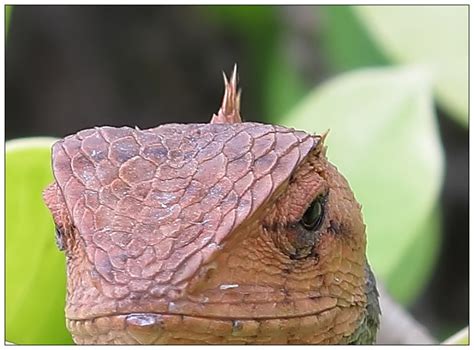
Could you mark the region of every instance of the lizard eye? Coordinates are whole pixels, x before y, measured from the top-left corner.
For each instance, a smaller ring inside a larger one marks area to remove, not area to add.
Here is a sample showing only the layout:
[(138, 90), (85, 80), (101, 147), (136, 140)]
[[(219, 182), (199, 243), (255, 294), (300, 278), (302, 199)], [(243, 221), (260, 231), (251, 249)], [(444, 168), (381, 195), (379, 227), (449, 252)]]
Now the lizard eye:
[(324, 210), (325, 196), (318, 196), (311, 204), (306, 211), (302, 217), (300, 221), (301, 225), (308, 230), (313, 231), (317, 230), (321, 224), (323, 220), (324, 214)]

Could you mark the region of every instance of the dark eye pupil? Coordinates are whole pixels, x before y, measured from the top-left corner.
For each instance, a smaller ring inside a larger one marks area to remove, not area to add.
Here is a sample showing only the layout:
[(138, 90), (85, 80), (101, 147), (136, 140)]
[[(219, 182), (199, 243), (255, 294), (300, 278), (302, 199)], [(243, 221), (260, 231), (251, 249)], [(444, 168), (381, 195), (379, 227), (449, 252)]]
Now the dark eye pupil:
[(301, 224), (308, 230), (316, 230), (319, 226), (321, 224), (324, 212), (323, 205), (323, 197), (319, 197), (314, 200), (304, 214), (301, 220)]

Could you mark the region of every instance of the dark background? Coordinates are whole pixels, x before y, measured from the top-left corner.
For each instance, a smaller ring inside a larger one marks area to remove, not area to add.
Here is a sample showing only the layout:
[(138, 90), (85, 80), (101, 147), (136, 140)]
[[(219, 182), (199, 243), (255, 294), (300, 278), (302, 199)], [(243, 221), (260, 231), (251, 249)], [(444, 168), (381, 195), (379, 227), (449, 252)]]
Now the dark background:
[[(226, 17), (230, 11), (218, 7), (134, 6), (15, 6), (11, 19), (6, 46), (6, 109), (5, 134), (7, 139), (30, 136), (49, 136), (62, 137), (84, 128), (101, 125), (152, 127), (165, 122), (207, 122), (220, 105), (223, 89), (221, 70), (230, 72), (234, 63), (238, 62), (243, 91), (242, 114), (254, 121), (268, 121), (265, 83), (271, 78), (268, 63), (277, 52), (285, 52), (290, 63), (303, 78), (304, 86), (308, 90), (327, 77), (365, 63), (354, 61), (351, 67), (343, 67), (325, 56), (328, 47), (325, 43), (334, 14), (317, 7), (278, 7), (256, 8), (248, 13), (265, 13), (260, 18), (252, 17), (246, 23), (238, 23), (238, 17)], [(437, 336), (442, 338), (468, 324), (468, 268), (469, 264), (468, 197), (468, 130), (459, 126), (438, 109), (439, 126), (446, 157), (446, 175), (440, 200), (443, 218), (443, 239), (440, 258), (435, 268), (436, 272), (420, 297), (410, 307), (410, 311)], [(387, 65), (386, 59), (367, 42), (371, 56), (366, 62), (375, 65)], [(337, 12), (348, 24), (357, 26), (349, 12), (341, 8)]]

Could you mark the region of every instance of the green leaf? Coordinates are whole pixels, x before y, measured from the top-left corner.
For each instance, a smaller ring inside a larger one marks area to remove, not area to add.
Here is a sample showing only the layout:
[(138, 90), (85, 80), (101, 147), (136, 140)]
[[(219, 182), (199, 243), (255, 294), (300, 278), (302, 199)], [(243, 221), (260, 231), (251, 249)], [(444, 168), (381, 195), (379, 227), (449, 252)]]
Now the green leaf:
[(42, 190), (53, 181), (50, 157), (51, 144), (56, 140), (49, 138), (31, 138), (8, 141), (6, 145), (6, 339), (16, 344), (71, 344), (72, 339), (65, 326), (65, 316), (64, 312), (66, 287), (65, 258), (55, 245), (54, 232), (54, 225), (50, 214), (42, 200)]
[(7, 36), (9, 28), (10, 21), (11, 15), (13, 8), (13, 6), (11, 5), (6, 5), (5, 8), (5, 35)]
[(281, 45), (274, 49), (268, 64), (266, 78), (264, 97), (264, 111), (269, 120), (274, 120), (288, 113), (291, 108), (304, 96), (304, 92), (307, 91), (306, 87), (300, 74), (293, 65), (289, 63), (285, 51)]
[(207, 14), (213, 17), (217, 21), (227, 24), (237, 31), (238, 31), (249, 37), (250, 40), (254, 40), (263, 39), (272, 36), (276, 26), (275, 15), (277, 7), (273, 6), (246, 6), (236, 5), (232, 6), (224, 5), (218, 6), (206, 6), (199, 9), (203, 11), (203, 14)]
[[(441, 242), (441, 213), (438, 207), (436, 208), (427, 216), (425, 221), (421, 223), (419, 228), (416, 228), (412, 231), (417, 233), (413, 238), (410, 244), (398, 258), (398, 261), (388, 277), (385, 281), (386, 288), (391, 291), (391, 294), (396, 296), (397, 302), (407, 305), (420, 293), (425, 285), (429, 282), (431, 275), (431, 271), (433, 271), (439, 254)], [(418, 251), (423, 246), (423, 254), (413, 254)], [(399, 280), (403, 274), (403, 285)]]
[(367, 29), (363, 26), (351, 7), (347, 6), (322, 6), (317, 8), (320, 16), (321, 28), (317, 35), (321, 37), (321, 45), (323, 49), (323, 54), (327, 56), (326, 59), (331, 68), (337, 71), (343, 71), (368, 66), (387, 65), (387, 60), (378, 49), (372, 39), (368, 34)]
[(459, 122), (467, 128), (468, 118), (468, 5), (464, 6), (362, 6), (354, 7), (355, 11), (379, 46), (393, 62), (408, 64), (422, 64), (434, 72), (436, 93), (442, 106)]
[(13, 8), (13, 6), (11, 5), (5, 5), (5, 37), (7, 33), (8, 35), (8, 28), (10, 28), (10, 18), (12, 14)]
[[(426, 279), (427, 267), (432, 265), (439, 236), (437, 217), (430, 216), (439, 193), (443, 170), (443, 158), (427, 76), (422, 70), (415, 68), (381, 68), (354, 71), (329, 81), (308, 95), (288, 116), (281, 120), (282, 124), (312, 132), (321, 133), (330, 129), (327, 140), (329, 160), (335, 164), (346, 177), (351, 185), (358, 200), (362, 205), (368, 234), (368, 254), (377, 276), (390, 283), (391, 291), (397, 299), (412, 300)], [(415, 266), (410, 266), (410, 274), (401, 274), (400, 270), (409, 255), (419, 263)]]
[(446, 345), (450, 345), (454, 344), (459, 345), (469, 345), (469, 328), (468, 326), (466, 327), (455, 334), (442, 343), (442, 344)]

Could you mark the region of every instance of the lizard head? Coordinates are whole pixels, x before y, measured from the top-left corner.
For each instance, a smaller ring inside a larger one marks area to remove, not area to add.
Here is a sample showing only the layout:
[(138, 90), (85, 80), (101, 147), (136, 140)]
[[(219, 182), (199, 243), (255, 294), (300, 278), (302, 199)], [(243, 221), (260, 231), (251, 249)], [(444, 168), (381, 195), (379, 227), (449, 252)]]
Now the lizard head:
[(324, 137), (283, 127), (241, 121), (239, 108), (240, 94), (237, 90), (235, 70), (230, 82), (225, 79), (226, 89), (221, 109), (208, 124), (169, 124), (146, 130), (106, 127), (84, 130), (58, 141), (53, 147), (52, 163), (55, 180), (44, 192), (45, 201), (52, 213), (57, 229), (57, 245), (66, 252), (68, 276), (66, 313), (67, 324), (76, 342), (82, 343), (275, 342), (338, 342), (349, 339), (359, 325), (366, 306), (365, 231), (360, 209), (346, 180), (325, 157)]

